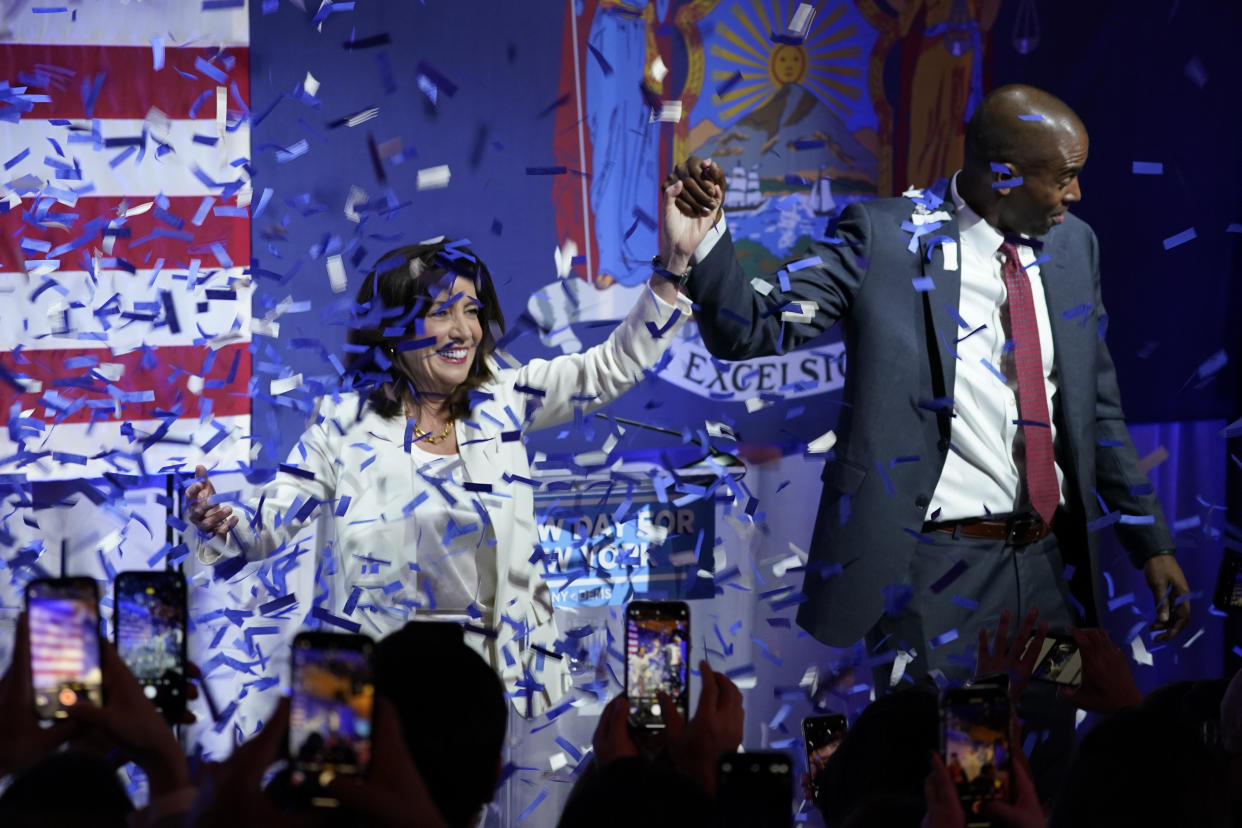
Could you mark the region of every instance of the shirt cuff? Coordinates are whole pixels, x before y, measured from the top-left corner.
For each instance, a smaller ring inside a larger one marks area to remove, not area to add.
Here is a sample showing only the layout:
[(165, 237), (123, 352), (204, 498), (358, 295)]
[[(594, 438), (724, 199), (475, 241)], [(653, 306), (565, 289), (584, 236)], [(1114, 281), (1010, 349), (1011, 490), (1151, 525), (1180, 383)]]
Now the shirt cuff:
[(704, 238), (696, 248), (690, 259), (692, 266), (704, 260), (727, 230), (727, 225), (723, 214), (720, 219), (710, 228)]
[(680, 311), (684, 316), (688, 316), (693, 309), (691, 301), (685, 294), (678, 292), (675, 304), (671, 304), (662, 298), (653, 290), (648, 287), (648, 293), (659, 309), (658, 320), (662, 322), (668, 319), (674, 311)]

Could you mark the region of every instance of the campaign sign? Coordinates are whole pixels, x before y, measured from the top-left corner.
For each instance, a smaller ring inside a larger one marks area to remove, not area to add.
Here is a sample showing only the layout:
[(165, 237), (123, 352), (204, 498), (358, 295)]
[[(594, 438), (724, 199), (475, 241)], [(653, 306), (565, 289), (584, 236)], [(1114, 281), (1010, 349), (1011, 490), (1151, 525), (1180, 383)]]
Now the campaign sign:
[(715, 505), (711, 497), (678, 504), (660, 501), (650, 483), (597, 481), (539, 493), (535, 500), (540, 546), (549, 565), (545, 575), (557, 607), (568, 608), (622, 605), (633, 599), (660, 600), (711, 598), (715, 592), (710, 574), (715, 536)]

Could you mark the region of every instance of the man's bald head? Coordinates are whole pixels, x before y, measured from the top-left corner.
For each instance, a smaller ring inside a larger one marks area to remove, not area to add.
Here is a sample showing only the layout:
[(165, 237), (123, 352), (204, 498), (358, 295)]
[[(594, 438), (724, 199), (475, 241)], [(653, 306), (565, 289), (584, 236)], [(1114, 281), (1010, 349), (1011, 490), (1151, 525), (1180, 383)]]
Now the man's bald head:
[(1086, 136), (1086, 130), (1081, 120), (1065, 102), (1047, 92), (1031, 86), (1016, 84), (997, 88), (985, 97), (968, 124), (965, 139), (965, 166), (982, 172), (989, 170), (989, 163), (1010, 163), (1021, 168), (1030, 168), (1056, 160), (1058, 142), (1069, 136)]
[(978, 215), (1003, 232), (1040, 237), (1062, 222), (1066, 211), (1082, 197), (1078, 177), (1088, 156), (1088, 137), (1080, 119), (1064, 102), (1044, 91), (1027, 86), (1013, 85), (999, 88), (986, 96), (967, 127), (964, 166), (956, 182), (958, 193)]

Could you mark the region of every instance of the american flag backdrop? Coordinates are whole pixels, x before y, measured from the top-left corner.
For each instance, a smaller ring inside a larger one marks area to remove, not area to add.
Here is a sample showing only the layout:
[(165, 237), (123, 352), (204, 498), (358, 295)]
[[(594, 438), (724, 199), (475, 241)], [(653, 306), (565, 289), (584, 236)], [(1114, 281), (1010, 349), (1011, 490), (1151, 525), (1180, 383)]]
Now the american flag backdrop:
[(265, 205), (250, 187), (249, 26), (245, 3), (173, 0), (83, 0), (65, 7), (19, 3), (9, 5), (0, 47), (0, 319), (0, 475), (11, 482), (96, 477), (109, 472), (151, 475), (196, 463), (236, 465), (249, 451), (251, 357), (250, 217)]
[(37, 604), (30, 614), (30, 630), (31, 646), (34, 657), (32, 663), (33, 684), (37, 688), (54, 688), (65, 682), (71, 683), (86, 675), (88, 683), (98, 683), (100, 666), (98, 650), (90, 643), (98, 634), (99, 621), (94, 607), (76, 600), (45, 600)]

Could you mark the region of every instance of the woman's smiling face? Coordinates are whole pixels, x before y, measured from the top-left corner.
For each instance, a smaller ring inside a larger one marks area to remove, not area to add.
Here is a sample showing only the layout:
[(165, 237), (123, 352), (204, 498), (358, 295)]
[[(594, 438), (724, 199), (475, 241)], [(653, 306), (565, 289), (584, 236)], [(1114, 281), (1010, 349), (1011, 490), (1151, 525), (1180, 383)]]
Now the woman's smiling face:
[(411, 339), (435, 338), (434, 343), (421, 348), (397, 353), (417, 392), (448, 396), (470, 376), (482, 335), (480, 316), (480, 305), (473, 280), (453, 275), (451, 283), (436, 296), (428, 313), (423, 319), (423, 332)]

